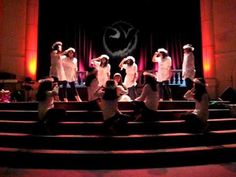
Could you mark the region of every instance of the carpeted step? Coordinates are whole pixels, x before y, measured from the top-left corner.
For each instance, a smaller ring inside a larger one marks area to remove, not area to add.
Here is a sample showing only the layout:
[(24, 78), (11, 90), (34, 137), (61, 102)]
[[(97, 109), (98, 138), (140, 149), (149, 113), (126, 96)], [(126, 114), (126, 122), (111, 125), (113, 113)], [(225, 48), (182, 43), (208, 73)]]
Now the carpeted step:
[(223, 144), (236, 143), (236, 130), (219, 130), (215, 131), (211, 131), (206, 134), (177, 133), (173, 133), (147, 134), (115, 135), (77, 135), (73, 134), (41, 135), (35, 135), (24, 133), (14, 133), (0, 132), (0, 146), (4, 147), (21, 148), (49, 149), (69, 149), (73, 150), (77, 149), (84, 150), (125, 150), (166, 148), (182, 147), (207, 145), (219, 145)]
[[(186, 132), (186, 128), (185, 125), (184, 120), (160, 120), (162, 121), (140, 122), (134, 122), (130, 121), (127, 125), (122, 131), (126, 134), (148, 134), (169, 133), (173, 133)], [(62, 121), (58, 123), (58, 125), (55, 131), (59, 134), (103, 134), (103, 121), (93, 122), (66, 121)], [(0, 130), (5, 132), (26, 133), (34, 133), (37, 131), (38, 121), (27, 121), (5, 120), (0, 120)], [(236, 126), (236, 118), (219, 118), (217, 119), (209, 119), (209, 130), (221, 130), (234, 129)]]
[(188, 147), (180, 148), (158, 149), (154, 149), (144, 150), (140, 149), (134, 150), (114, 150), (110, 151), (88, 150), (81, 150), (39, 149), (10, 148), (0, 147), (0, 159), (5, 159), (0, 161), (0, 165), (3, 166), (18, 168), (34, 168), (65, 169), (125, 169), (146, 168), (169, 167), (196, 165), (200, 165), (214, 163), (223, 163), (235, 161), (236, 155), (236, 144), (223, 144), (220, 146), (208, 146)]
[[(35, 110), (0, 110), (0, 119), (3, 120), (37, 120), (38, 112)], [(67, 115), (66, 119), (70, 121), (80, 120), (81, 121), (97, 121), (102, 120), (102, 112), (100, 111), (96, 111), (76, 110), (67, 110)], [(157, 114), (153, 117), (153, 120), (173, 120), (173, 118), (179, 119), (180, 114), (192, 111), (192, 109), (181, 109), (175, 110), (177, 109), (169, 110), (171, 109), (167, 110), (157, 110)], [(230, 109), (209, 109), (209, 117), (212, 118), (219, 118), (230, 117)], [(132, 110), (121, 110), (123, 113), (128, 114), (132, 116), (135, 112)]]
[[(194, 103), (193, 101), (179, 100), (175, 100), (171, 101), (161, 101), (159, 104), (159, 109), (165, 109), (163, 110), (170, 109), (193, 109), (194, 107)], [(34, 101), (36, 102), (18, 102), (4, 103), (0, 103), (0, 110), (37, 110), (38, 102)], [(68, 110), (86, 110), (90, 109), (89, 106), (90, 106), (87, 101), (78, 102), (74, 101), (69, 101), (71, 102), (55, 102), (55, 107), (58, 108), (62, 108)], [(209, 104), (209, 108), (214, 109), (218, 109), (225, 108), (225, 104), (226, 105), (230, 103), (227, 101), (221, 101), (215, 100), (217, 101), (210, 101)], [(133, 109), (134, 106), (132, 102), (119, 102), (118, 105), (120, 110), (128, 110)], [(95, 110), (99, 110), (99, 107), (95, 107)]]

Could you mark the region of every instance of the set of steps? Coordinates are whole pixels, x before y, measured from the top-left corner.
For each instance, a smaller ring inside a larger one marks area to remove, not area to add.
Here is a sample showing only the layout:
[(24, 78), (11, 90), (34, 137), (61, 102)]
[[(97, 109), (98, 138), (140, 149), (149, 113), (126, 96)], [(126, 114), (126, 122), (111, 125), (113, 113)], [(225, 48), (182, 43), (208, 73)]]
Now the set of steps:
[[(102, 127), (102, 112), (98, 109), (89, 112), (87, 102), (70, 102), (66, 103), (62, 102), (55, 103), (55, 107), (59, 108), (63, 108), (67, 110), (67, 117), (59, 122), (55, 134), (40, 134), (37, 130), (37, 102), (17, 103), (0, 103), (0, 166), (31, 168), (35, 168), (102, 169), (110, 169), (141, 168), (164, 167), (205, 164), (214, 163), (232, 162), (236, 160), (236, 118), (231, 117), (229, 109), (222, 104), (215, 104), (209, 107), (210, 112), (209, 125), (209, 132), (206, 134), (192, 134), (185, 131), (184, 120), (179, 119), (179, 115), (194, 108), (194, 102), (181, 100), (172, 102), (164, 101), (160, 103), (160, 108), (156, 117), (150, 122), (134, 121), (130, 121), (121, 133), (113, 134), (105, 134)], [(118, 107), (125, 113), (133, 115), (133, 103), (121, 102)]]

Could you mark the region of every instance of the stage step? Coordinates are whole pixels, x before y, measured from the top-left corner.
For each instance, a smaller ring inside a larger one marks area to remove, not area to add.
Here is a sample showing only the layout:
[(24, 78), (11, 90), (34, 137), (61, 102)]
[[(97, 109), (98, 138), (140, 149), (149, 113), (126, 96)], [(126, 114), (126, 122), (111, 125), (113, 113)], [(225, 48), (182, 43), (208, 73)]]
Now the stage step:
[[(141, 134), (146, 134), (171, 133), (186, 132), (184, 120), (161, 120), (163, 121), (140, 122), (136, 122), (130, 121), (127, 125), (122, 131), (126, 134), (130, 134), (134, 133)], [(67, 121), (61, 121), (55, 131), (56, 133), (61, 134), (83, 134), (81, 135), (90, 134), (104, 134), (103, 129), (103, 125), (102, 121), (94, 122)], [(27, 121), (5, 120), (0, 120), (0, 130), (5, 132), (24, 133), (37, 133), (38, 125), (38, 121)], [(208, 130), (219, 130), (234, 129), (236, 126), (236, 118), (219, 118), (217, 119), (208, 119), (209, 125)]]
[[(163, 110), (170, 109), (193, 109), (194, 107), (194, 103), (193, 101), (179, 100), (174, 100), (172, 101), (161, 101), (159, 105), (159, 109)], [(38, 103), (36, 102), (14, 102), (10, 103), (0, 103), (0, 110), (37, 110)], [(89, 106), (89, 105), (87, 101), (79, 102), (71, 101), (69, 102), (55, 102), (55, 107), (58, 108), (62, 108), (68, 110), (88, 110)], [(225, 104), (226, 105), (230, 103), (227, 101), (210, 101), (209, 106), (210, 109), (217, 108), (215, 109), (225, 108)], [(120, 110), (128, 110), (133, 109), (134, 106), (132, 102), (119, 102), (118, 105)], [(99, 110), (98, 106), (95, 110)]]
[(211, 131), (206, 134), (177, 133), (144, 134), (118, 135), (82, 135), (68, 134), (46, 135), (41, 135), (22, 133), (16, 133), (0, 132), (0, 147), (22, 148), (37, 149), (55, 149), (86, 150), (127, 150), (148, 149), (171, 148), (183, 147), (196, 146), (203, 146), (218, 145), (225, 144), (236, 143), (236, 130), (221, 130)]
[[(8, 119), (15, 120), (37, 120), (38, 113), (37, 110), (0, 110), (0, 119), (3, 120), (10, 120)], [(67, 110), (67, 115), (66, 119), (69, 121), (73, 121), (77, 120), (82, 121), (97, 121), (102, 120), (102, 113), (100, 110), (96, 111), (78, 110)], [(179, 119), (180, 114), (192, 111), (192, 109), (172, 109), (174, 110), (168, 109), (170, 110), (157, 110), (157, 115), (154, 115), (153, 118), (155, 120), (172, 120), (173, 118), (178, 119)], [(209, 109), (209, 117), (212, 118), (218, 118), (231, 117), (230, 113), (230, 109)], [(121, 110), (122, 113), (128, 114), (132, 116), (135, 112), (132, 110)]]
[[(54, 132), (48, 133), (39, 130), (38, 121), (37, 103), (20, 103), (0, 104), (0, 160), (0, 166), (30, 168), (48, 168), (81, 169), (140, 168), (164, 167), (190, 165), (197, 165), (211, 163), (219, 163), (236, 161), (236, 118), (231, 117), (229, 108), (225, 107), (225, 103), (217, 102), (212, 102), (209, 107), (210, 114), (208, 132), (195, 134), (187, 133), (184, 121), (180, 117), (180, 115), (194, 109), (194, 102), (182, 101), (162, 101), (156, 115), (153, 115), (153, 121), (133, 121), (133, 118), (121, 131), (114, 133), (104, 132), (103, 125), (102, 113), (99, 109), (92, 111), (87, 110), (88, 103), (84, 102), (80, 103), (74, 102), (58, 102), (55, 104), (57, 108), (63, 108), (67, 110), (67, 116), (57, 124)], [(130, 115), (134, 114), (132, 103), (118, 103), (122, 112)]]
[(194, 165), (198, 165), (214, 163), (223, 163), (235, 161), (236, 155), (236, 144), (223, 144), (220, 146), (208, 146), (188, 147), (180, 148), (158, 149), (154, 149), (144, 150), (140, 149), (129, 151), (131, 150), (114, 150), (110, 151), (104, 150), (98, 151), (100, 150), (78, 150), (38, 149), (10, 148), (0, 147), (0, 159), (5, 159), (0, 161), (1, 166), (24, 168), (29, 168), (70, 169), (118, 169), (145, 168), (170, 167)]

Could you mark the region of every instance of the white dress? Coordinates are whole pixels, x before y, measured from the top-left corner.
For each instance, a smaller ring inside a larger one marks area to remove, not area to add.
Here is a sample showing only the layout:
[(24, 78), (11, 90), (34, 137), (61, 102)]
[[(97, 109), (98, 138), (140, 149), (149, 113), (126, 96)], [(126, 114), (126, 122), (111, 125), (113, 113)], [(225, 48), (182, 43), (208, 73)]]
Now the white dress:
[(109, 63), (108, 63), (106, 67), (102, 67), (100, 66), (101, 62), (99, 61), (95, 61), (91, 62), (93, 63), (95, 67), (98, 71), (97, 78), (98, 78), (99, 86), (104, 86), (106, 85), (106, 81), (110, 79), (110, 73), (111, 67)]
[(207, 122), (207, 121), (209, 117), (209, 109), (208, 111), (209, 103), (209, 99), (207, 94), (206, 93), (202, 95), (201, 100), (200, 102), (192, 97), (191, 91), (190, 90), (185, 93), (184, 98), (188, 100), (194, 100), (195, 102), (195, 109), (193, 110), (193, 114), (196, 114), (203, 122)]
[(141, 95), (134, 100), (139, 101), (143, 101), (148, 109), (155, 111), (158, 109), (159, 103), (159, 93), (157, 89), (157, 91), (153, 91), (150, 86), (149, 84), (145, 84), (145, 86), (143, 87)]
[(118, 100), (118, 102), (130, 102), (133, 100), (126, 94), (128, 94), (128, 90), (124, 89), (123, 86), (119, 85), (117, 85), (117, 93), (119, 97)]
[(123, 83), (126, 88), (129, 88), (137, 85), (137, 82), (136, 82), (138, 75), (137, 69), (137, 65), (136, 63), (132, 63), (134, 64), (130, 66), (126, 64), (124, 64), (122, 65), (122, 69), (124, 68), (126, 70), (126, 74), (124, 79), (124, 83)]
[(195, 75), (195, 71), (194, 56), (192, 52), (188, 53), (184, 53), (184, 55), (182, 67), (182, 77), (183, 79), (190, 78), (192, 80), (194, 79)]
[(57, 51), (52, 51), (51, 54), (51, 62), (50, 71), (49, 75), (52, 76), (57, 77), (59, 81), (63, 81), (66, 80), (65, 72), (63, 67), (62, 60), (63, 60), (67, 57), (66, 56), (58, 54)]
[(46, 114), (48, 110), (54, 108), (54, 96), (57, 95), (58, 95), (59, 89), (58, 85), (57, 87), (56, 85), (52, 91), (47, 91), (46, 94), (47, 95), (46, 100), (42, 101), (39, 101), (38, 106), (38, 116), (39, 120), (42, 120)]
[(66, 80), (69, 82), (73, 82), (77, 81), (77, 69), (78, 71), (77, 64), (77, 60), (76, 58), (70, 59), (68, 56), (67, 58), (63, 60), (63, 67), (65, 72)]
[(169, 56), (164, 58), (156, 57), (153, 62), (158, 62), (158, 66), (157, 79), (159, 82), (162, 82), (170, 79), (170, 74), (171, 74), (170, 70), (171, 70), (172, 63), (171, 56), (170, 58)]

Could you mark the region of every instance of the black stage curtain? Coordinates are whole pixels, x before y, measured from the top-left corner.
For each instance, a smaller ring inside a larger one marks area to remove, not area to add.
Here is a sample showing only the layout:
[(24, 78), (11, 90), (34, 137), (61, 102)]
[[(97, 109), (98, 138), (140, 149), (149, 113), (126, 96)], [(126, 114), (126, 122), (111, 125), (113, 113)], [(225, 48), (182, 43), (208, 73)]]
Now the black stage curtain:
[(82, 0), (78, 1), (74, 0), (39, 0), (39, 34), (37, 77), (40, 78), (49, 74), (51, 45), (58, 40), (63, 42), (63, 49), (70, 47), (75, 47), (77, 54), (79, 71), (85, 71), (89, 65), (91, 58), (96, 57), (102, 54), (108, 54), (110, 57), (110, 61), (112, 69), (112, 74), (119, 71), (118, 65), (123, 56), (132, 55), (136, 58), (136, 62), (140, 70), (147, 70), (154, 69), (151, 59), (155, 51), (159, 48), (165, 48), (168, 50), (173, 62), (173, 69), (181, 69), (183, 56), (182, 46), (187, 43), (191, 43), (195, 48), (194, 52), (196, 61), (197, 76), (202, 76), (201, 33), (200, 4), (200, 0), (167, 0), (163, 1), (149, 0), (142, 1), (126, 0), (115, 0), (107, 1), (103, 0), (97, 1), (93, 0)]

